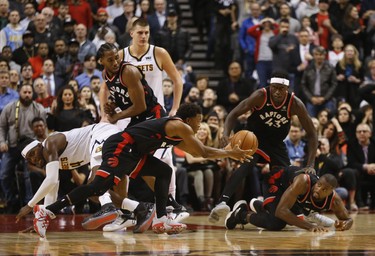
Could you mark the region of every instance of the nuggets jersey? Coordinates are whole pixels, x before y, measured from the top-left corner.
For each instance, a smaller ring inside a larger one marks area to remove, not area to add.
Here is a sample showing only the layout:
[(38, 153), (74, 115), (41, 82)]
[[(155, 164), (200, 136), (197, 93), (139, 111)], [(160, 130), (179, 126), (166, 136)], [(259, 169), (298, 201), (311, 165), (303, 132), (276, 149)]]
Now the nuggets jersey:
[[(118, 73), (114, 76), (109, 78), (105, 72), (105, 81), (110, 94), (110, 97), (121, 110), (125, 110), (133, 105), (130, 99), (127, 86), (121, 79), (120, 75), (125, 67), (130, 64), (123, 62), (120, 65), (120, 69)], [(146, 110), (138, 116), (132, 117), (132, 122), (136, 122), (136, 120), (143, 121), (149, 118), (154, 118), (152, 111), (158, 104), (157, 100), (152, 90), (148, 85), (148, 84), (144, 78), (144, 75), (142, 74), (141, 82), (143, 86), (146, 105)]]
[(138, 59), (131, 54), (129, 47), (124, 48), (124, 61), (132, 64), (138, 67), (142, 71), (145, 76), (146, 81), (153, 91), (156, 97), (159, 104), (164, 107), (164, 97), (162, 89), (163, 71), (158, 65), (156, 61), (155, 54), (155, 45), (149, 45), (149, 48), (145, 54)]
[(173, 120), (180, 119), (175, 117), (163, 117), (163, 118), (146, 121), (133, 126), (127, 128), (124, 132), (131, 136), (134, 143), (132, 143), (132, 152), (140, 155), (147, 154), (156, 150), (160, 148), (169, 148), (180, 143), (183, 139), (176, 137), (170, 137), (166, 135), (165, 130), (165, 126), (168, 121)]
[[(60, 132), (66, 136), (67, 145), (65, 149), (59, 157), (59, 169), (64, 170), (69, 170), (74, 169), (89, 163), (90, 161), (90, 156), (89, 151), (91, 136), (92, 129), (95, 125), (90, 125), (85, 127), (73, 129), (69, 131), (65, 132)], [(41, 145), (45, 146), (45, 140)]]
[(267, 87), (262, 89), (264, 93), (264, 101), (261, 107), (251, 109), (252, 113), (249, 117), (247, 123), (247, 128), (257, 136), (259, 144), (259, 150), (256, 152), (259, 154), (273, 165), (288, 166), (290, 163), (286, 147), (283, 141), (288, 134), (290, 129), (291, 107), (294, 97), (294, 93), (288, 93), (283, 103), (279, 106), (275, 106), (271, 98), (270, 87)]

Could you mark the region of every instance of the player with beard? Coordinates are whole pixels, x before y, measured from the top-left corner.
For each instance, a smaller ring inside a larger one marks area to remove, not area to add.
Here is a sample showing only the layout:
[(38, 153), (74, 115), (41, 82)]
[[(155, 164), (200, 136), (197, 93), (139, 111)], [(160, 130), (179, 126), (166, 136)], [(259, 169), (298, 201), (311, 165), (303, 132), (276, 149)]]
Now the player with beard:
[(10, 213), (17, 213), (19, 205), (19, 200), (14, 192), (15, 176), (15, 167), (21, 160), (23, 163), (22, 167), (25, 187), (25, 196), (21, 199), (25, 205), (33, 196), (30, 180), (29, 172), (20, 151), (17, 148), (17, 140), (23, 135), (33, 137), (34, 134), (31, 126), (32, 120), (36, 117), (41, 117), (45, 122), (45, 112), (43, 106), (37, 103), (32, 100), (33, 92), (32, 84), (24, 84), (20, 86), (19, 96), (19, 100), (14, 101), (5, 106), (0, 116), (0, 150), (3, 154), (2, 163), (0, 171), (0, 180), (7, 203), (7, 211)]

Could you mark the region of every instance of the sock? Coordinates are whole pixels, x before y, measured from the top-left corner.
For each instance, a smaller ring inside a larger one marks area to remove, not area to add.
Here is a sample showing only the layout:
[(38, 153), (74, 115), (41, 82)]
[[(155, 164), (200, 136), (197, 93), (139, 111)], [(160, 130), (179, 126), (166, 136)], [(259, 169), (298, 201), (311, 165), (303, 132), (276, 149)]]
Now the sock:
[(70, 200), (68, 196), (67, 195), (65, 196), (51, 205), (50, 205), (45, 208), (56, 214), (62, 209), (67, 206), (72, 205)]
[(168, 197), (167, 206), (171, 206), (175, 209), (177, 209), (181, 208), (181, 205), (176, 202), (174, 198), (173, 198), (171, 194), (169, 194)]
[(103, 194), (104, 195), (99, 196), (99, 200), (101, 205), (102, 206), (109, 203), (112, 203), (111, 197), (108, 191)]
[(127, 210), (131, 211), (132, 212), (138, 207), (139, 203), (139, 202), (132, 200), (128, 198), (125, 198), (122, 202), (121, 208)]

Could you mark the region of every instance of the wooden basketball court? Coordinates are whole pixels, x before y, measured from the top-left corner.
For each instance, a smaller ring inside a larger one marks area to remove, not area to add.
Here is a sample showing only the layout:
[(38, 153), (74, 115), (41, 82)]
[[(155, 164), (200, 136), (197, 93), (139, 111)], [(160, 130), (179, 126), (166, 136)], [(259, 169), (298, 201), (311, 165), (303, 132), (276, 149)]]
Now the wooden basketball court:
[(51, 221), (47, 234), (47, 240), (41, 241), (36, 233), (19, 233), (19, 231), (31, 226), (33, 217), (31, 215), (16, 225), (14, 215), (0, 215), (0, 255), (132, 255), (375, 255), (375, 215), (370, 213), (359, 214), (353, 215), (354, 223), (352, 230), (342, 232), (314, 233), (289, 226), (283, 231), (277, 232), (272, 232), (258, 229), (248, 223), (242, 231), (239, 227), (237, 229), (228, 231), (221, 225), (210, 225), (207, 220), (207, 214), (194, 215), (185, 220), (189, 229), (178, 235), (157, 235), (150, 230), (142, 234), (133, 234), (130, 229), (126, 231), (118, 232), (84, 231), (80, 224), (85, 215), (59, 215), (56, 220)]

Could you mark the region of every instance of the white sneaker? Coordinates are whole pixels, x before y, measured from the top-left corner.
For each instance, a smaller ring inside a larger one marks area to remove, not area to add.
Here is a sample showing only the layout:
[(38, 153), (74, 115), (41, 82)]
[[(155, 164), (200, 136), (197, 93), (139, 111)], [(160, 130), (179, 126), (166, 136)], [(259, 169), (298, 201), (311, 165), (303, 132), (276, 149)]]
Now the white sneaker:
[(333, 226), (335, 222), (336, 221), (328, 217), (323, 215), (316, 212), (311, 212), (306, 218), (307, 221), (315, 223), (320, 226), (329, 227)]
[(104, 232), (111, 232), (123, 230), (126, 230), (127, 227), (131, 227), (136, 225), (137, 221), (133, 214), (129, 213), (130, 214), (119, 214), (119, 215), (114, 222), (111, 223), (104, 226), (103, 229)]
[(177, 222), (181, 222), (190, 216), (190, 214), (182, 205), (181, 209), (174, 209), (173, 207), (169, 206), (167, 208), (167, 214), (168, 218), (170, 218)]
[(171, 234), (177, 234), (181, 232), (187, 228), (187, 227), (185, 224), (179, 223), (172, 219), (167, 217), (168, 216), (164, 216), (160, 218), (157, 218), (155, 217), (152, 224), (152, 228), (155, 233), (160, 234), (164, 233)]
[(45, 238), (46, 236), (46, 231), (49, 225), (50, 220), (55, 218), (55, 215), (49, 210), (44, 208), (46, 207), (42, 205), (35, 205), (33, 209), (34, 214), (35, 216), (33, 222), (34, 229), (36, 232), (40, 237), (41, 238)]
[(221, 202), (212, 209), (210, 214), (208, 218), (209, 222), (214, 223), (218, 222), (220, 219), (220, 217), (228, 216), (226, 215), (230, 212), (230, 208), (225, 202)]

